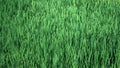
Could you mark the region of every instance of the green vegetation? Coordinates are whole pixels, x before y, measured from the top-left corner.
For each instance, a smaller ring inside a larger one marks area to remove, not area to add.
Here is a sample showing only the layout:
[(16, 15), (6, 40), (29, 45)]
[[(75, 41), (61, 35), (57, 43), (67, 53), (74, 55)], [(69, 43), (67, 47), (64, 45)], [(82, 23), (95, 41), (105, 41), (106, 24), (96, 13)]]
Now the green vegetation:
[(120, 0), (0, 0), (0, 68), (120, 68)]

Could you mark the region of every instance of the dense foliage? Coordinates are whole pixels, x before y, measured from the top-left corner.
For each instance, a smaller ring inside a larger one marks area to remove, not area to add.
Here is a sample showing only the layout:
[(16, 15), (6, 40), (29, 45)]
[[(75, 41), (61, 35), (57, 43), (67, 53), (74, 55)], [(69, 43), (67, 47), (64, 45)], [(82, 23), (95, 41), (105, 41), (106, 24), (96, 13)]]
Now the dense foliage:
[(0, 0), (0, 68), (119, 68), (120, 66), (120, 0)]

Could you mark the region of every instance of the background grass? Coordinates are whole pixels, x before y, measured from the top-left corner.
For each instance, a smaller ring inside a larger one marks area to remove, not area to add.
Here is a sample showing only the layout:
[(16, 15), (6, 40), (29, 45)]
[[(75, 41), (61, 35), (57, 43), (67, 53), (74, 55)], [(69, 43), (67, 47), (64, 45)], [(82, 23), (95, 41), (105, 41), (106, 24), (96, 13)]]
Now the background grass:
[(120, 0), (0, 0), (0, 68), (120, 68)]

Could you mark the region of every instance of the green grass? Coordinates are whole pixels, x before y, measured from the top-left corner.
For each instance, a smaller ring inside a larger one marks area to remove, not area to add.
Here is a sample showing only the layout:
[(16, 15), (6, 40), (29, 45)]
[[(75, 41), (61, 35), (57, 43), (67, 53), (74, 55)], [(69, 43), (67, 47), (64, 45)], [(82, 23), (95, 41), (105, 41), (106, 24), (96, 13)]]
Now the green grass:
[(0, 68), (120, 68), (120, 0), (0, 0)]

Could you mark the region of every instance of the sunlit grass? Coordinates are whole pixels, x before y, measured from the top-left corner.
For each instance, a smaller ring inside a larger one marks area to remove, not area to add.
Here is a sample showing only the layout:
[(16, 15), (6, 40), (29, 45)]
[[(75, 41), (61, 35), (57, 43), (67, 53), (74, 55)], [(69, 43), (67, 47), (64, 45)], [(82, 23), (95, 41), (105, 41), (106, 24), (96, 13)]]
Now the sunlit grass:
[(0, 0), (0, 68), (20, 68), (24, 67), (33, 68), (119, 68), (120, 66), (120, 4), (119, 0), (99, 0), (95, 1), (91, 0), (85, 1), (87, 0)]

